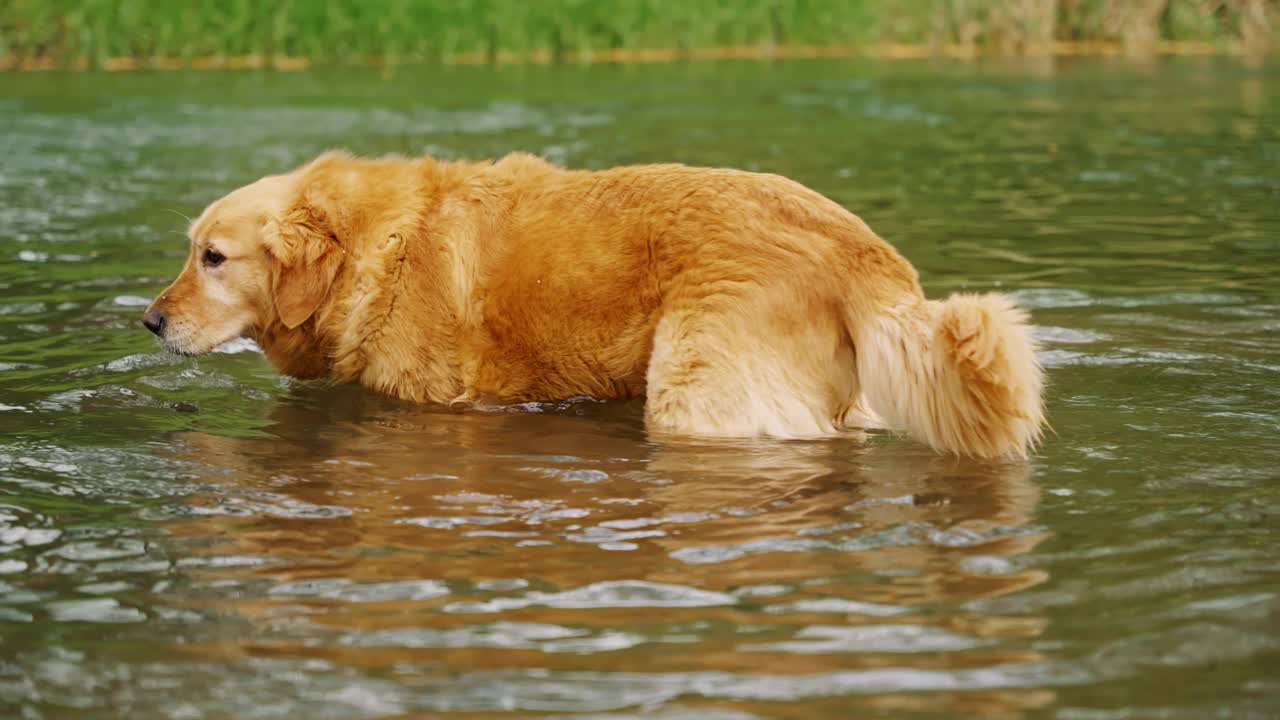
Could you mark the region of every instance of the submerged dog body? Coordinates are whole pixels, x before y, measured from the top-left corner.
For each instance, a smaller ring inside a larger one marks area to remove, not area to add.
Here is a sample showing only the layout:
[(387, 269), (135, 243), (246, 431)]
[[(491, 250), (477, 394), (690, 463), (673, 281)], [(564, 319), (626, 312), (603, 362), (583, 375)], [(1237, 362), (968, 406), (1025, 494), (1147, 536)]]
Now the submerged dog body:
[(634, 166), (594, 172), (565, 170), (520, 153), (490, 164), (395, 158), (363, 159), (330, 152), (289, 175), (267, 177), (214, 202), (191, 226), (191, 254), (183, 273), (149, 308), (143, 320), (171, 351), (198, 355), (236, 336), (253, 337), (283, 374), (356, 382), (401, 398), (423, 402), (554, 400), (582, 394), (611, 399), (645, 395), (649, 429), (690, 435), (808, 437), (881, 420), (944, 451), (980, 456), (1024, 454), (1042, 429), (1041, 372), (1023, 314), (999, 295), (960, 295), (941, 302), (925, 300), (913, 267), (855, 216), (812, 190), (779, 176), (671, 165)]

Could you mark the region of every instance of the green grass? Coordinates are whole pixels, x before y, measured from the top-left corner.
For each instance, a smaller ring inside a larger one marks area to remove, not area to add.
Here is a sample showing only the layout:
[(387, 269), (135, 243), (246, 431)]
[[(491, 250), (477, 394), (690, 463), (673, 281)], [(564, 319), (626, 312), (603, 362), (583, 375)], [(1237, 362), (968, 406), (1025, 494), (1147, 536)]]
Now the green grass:
[(1130, 45), (1164, 39), (1264, 45), (1280, 17), (1280, 0), (278, 0), (3, 0), (0, 4), (0, 57), (46, 59), (65, 64), (100, 62), (108, 58), (185, 58), (250, 55), (303, 57), (319, 62), (388, 61), (445, 61), (463, 52), (494, 58), (500, 52), (545, 52), (553, 57), (612, 49), (684, 49), (734, 45), (866, 45), (878, 42), (954, 44), (997, 52), (1022, 52), (1048, 40), (1117, 42)]

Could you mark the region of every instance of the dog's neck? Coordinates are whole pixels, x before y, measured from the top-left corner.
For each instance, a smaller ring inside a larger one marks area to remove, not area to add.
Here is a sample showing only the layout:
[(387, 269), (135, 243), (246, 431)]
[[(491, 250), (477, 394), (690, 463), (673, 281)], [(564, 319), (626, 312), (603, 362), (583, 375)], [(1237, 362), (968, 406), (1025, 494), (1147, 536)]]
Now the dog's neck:
[[(278, 369), (296, 377), (327, 377), (340, 382), (354, 382), (386, 394), (417, 402), (448, 403), (463, 394), (466, 384), (463, 367), (468, 330), (479, 320), (473, 297), (480, 265), (474, 250), (475, 234), (458, 232), (459, 218), (453, 217), (439, 225), (453, 229), (449, 238), (436, 238), (430, 229), (431, 224), (415, 221), (400, 228), (354, 239), (347, 244), (347, 259), (320, 309), (308, 320), (291, 331), (276, 321), (262, 336), (264, 351)], [(454, 207), (445, 207), (439, 213), (455, 213)]]
[[(461, 380), (458, 368), (456, 320), (420, 287), (409, 288), (409, 284), (421, 282), (418, 262), (403, 238), (393, 236), (381, 247), (364, 256), (357, 254), (336, 280), (326, 300), (311, 318), (291, 330), (277, 319), (252, 334), (277, 371), (296, 378), (327, 378), (339, 382), (357, 383), (389, 395), (418, 402), (447, 402), (461, 394)], [(433, 307), (427, 313), (422, 306)]]
[(404, 212), (386, 215), (360, 232), (340, 238), (347, 256), (323, 303), (309, 320), (290, 330), (277, 320), (258, 333), (258, 341), (271, 362), (283, 373), (297, 377), (327, 377), (340, 382), (354, 382), (390, 395), (418, 402), (450, 403), (469, 392), (470, 346), (482, 322), (478, 287), (490, 254), (500, 245), (501, 228), (485, 225), (474, 204), (506, 203), (510, 199), (487, 182), (492, 173), (485, 164), (423, 162), (414, 187), (399, 186), (400, 195), (391, 204)]
[(330, 377), (330, 353), (326, 350), (326, 345), (316, 333), (313, 320), (309, 320), (296, 328), (290, 329), (277, 320), (262, 328), (256, 329), (250, 334), (275, 368), (282, 374), (302, 379)]

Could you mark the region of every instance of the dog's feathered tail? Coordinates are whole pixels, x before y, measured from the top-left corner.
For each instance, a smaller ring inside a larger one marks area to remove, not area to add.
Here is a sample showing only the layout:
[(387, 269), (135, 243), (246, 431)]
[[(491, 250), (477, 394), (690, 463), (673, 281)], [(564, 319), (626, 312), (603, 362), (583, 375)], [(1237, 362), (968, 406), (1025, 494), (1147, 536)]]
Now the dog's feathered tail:
[(927, 301), (915, 296), (887, 308), (882, 307), (849, 318), (855, 343), (858, 381), (868, 406), (892, 429), (902, 430), (940, 451), (979, 457), (1025, 456), (1041, 436), (1045, 423), (1042, 398), (1043, 376), (1025, 313), (1000, 294), (956, 294), (943, 301)]

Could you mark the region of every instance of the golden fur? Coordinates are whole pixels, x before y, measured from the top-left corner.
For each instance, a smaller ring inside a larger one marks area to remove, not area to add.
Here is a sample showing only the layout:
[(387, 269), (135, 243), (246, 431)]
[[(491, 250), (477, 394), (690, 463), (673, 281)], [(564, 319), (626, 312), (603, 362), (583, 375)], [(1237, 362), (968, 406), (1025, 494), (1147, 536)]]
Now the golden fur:
[[(408, 400), (439, 403), (519, 402), (587, 395), (603, 398), (645, 397), (649, 430), (687, 435), (810, 437), (883, 421), (943, 451), (979, 456), (1023, 455), (1042, 433), (1042, 376), (1024, 314), (1000, 295), (958, 295), (941, 302), (925, 300), (912, 265), (854, 215), (812, 190), (780, 176), (672, 165), (634, 166), (596, 172), (565, 170), (520, 153), (493, 163), (446, 162), (426, 157), (366, 159), (330, 152), (290, 174), (264, 178), (213, 203), (190, 227), (191, 253), (183, 273), (148, 309), (167, 318), (161, 338), (169, 350), (197, 355), (237, 336), (253, 337), (281, 373), (354, 382)], [(202, 260), (210, 247), (228, 258), (215, 267)]]

